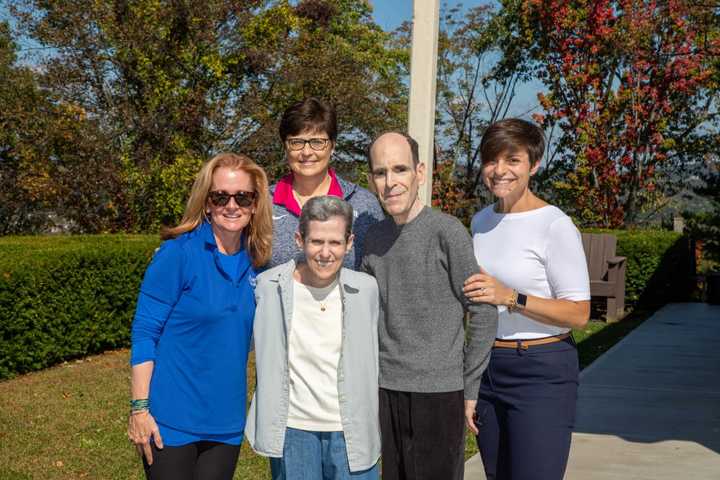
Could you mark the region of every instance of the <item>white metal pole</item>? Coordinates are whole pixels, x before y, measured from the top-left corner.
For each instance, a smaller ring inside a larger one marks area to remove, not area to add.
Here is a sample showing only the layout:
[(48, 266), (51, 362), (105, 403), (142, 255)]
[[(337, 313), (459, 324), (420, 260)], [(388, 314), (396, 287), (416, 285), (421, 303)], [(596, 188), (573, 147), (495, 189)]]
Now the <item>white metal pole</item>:
[(420, 198), (427, 205), (431, 204), (432, 194), (435, 108), (437, 59), (439, 20), (439, 0), (413, 0), (413, 25), (411, 59), (410, 90), (408, 132), (419, 144), (419, 160), (425, 164), (427, 181), (424, 188), (420, 189)]

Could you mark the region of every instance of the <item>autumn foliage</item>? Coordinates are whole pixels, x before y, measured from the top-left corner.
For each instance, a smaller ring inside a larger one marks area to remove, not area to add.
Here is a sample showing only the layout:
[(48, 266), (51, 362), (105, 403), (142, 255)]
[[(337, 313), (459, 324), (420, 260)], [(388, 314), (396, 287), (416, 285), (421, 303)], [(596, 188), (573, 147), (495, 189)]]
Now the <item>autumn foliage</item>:
[[(259, 161), (273, 179), (286, 170), (276, 122), (289, 104), (309, 95), (324, 97), (337, 106), (340, 134), (334, 155), (336, 167), (347, 177), (361, 180), (365, 146), (377, 133), (406, 125), (411, 24), (406, 23), (391, 35), (373, 21), (371, 1), (361, 0), (209, 0), (201, 2), (30, 0), (0, 1), (10, 21), (0, 22), (0, 227), (0, 234), (37, 232), (57, 228), (73, 232), (152, 231), (178, 220), (194, 174), (202, 161), (222, 150), (240, 151)], [(647, 223), (699, 168), (720, 152), (720, 18), (716, 5), (688, 0), (487, 0), (472, 7), (443, 7), (438, 53), (435, 206), (468, 219), (485, 193), (480, 181), (479, 141), (488, 124), (511, 115), (527, 116), (531, 110), (550, 138), (544, 167), (532, 187), (583, 224), (611, 227)], [(542, 90), (539, 107), (514, 104), (519, 88)]]
[(456, 165), (451, 161), (444, 161), (437, 164), (434, 169), (433, 176), (433, 192), (432, 207), (455, 216), (459, 219), (467, 226), (469, 226), (473, 215), (477, 211), (479, 198), (470, 192), (474, 190), (468, 186), (473, 181), (464, 175), (458, 175), (456, 171)]
[(720, 52), (720, 43), (705, 30), (708, 9), (688, 1), (606, 0), (525, 0), (521, 16), (525, 36), (530, 42), (538, 76), (548, 88), (548, 94), (538, 96), (546, 115), (536, 114), (535, 119), (546, 127), (560, 126), (559, 153), (567, 166), (565, 178), (557, 179), (554, 185), (561, 197), (574, 206), (576, 215), (585, 223), (613, 227), (636, 222), (644, 211), (657, 204), (661, 194), (658, 187), (675, 163), (687, 160), (688, 139), (699, 130), (712, 114), (711, 103), (714, 87), (712, 62)]

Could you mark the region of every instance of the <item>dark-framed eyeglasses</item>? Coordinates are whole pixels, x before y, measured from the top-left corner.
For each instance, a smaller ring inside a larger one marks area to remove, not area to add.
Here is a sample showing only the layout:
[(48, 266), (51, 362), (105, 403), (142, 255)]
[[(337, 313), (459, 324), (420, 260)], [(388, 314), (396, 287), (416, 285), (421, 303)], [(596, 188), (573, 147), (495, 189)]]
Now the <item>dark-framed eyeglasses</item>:
[(287, 139), (286, 142), (289, 150), (296, 151), (302, 150), (306, 144), (309, 144), (312, 150), (321, 151), (325, 149), (330, 141), (330, 139), (326, 138), (314, 138), (306, 139), (296, 138)]
[(230, 198), (234, 198), (236, 204), (240, 207), (248, 207), (252, 205), (256, 197), (256, 192), (244, 191), (239, 191), (233, 194), (222, 191), (210, 191), (208, 196), (212, 204), (217, 207), (224, 207), (230, 202)]

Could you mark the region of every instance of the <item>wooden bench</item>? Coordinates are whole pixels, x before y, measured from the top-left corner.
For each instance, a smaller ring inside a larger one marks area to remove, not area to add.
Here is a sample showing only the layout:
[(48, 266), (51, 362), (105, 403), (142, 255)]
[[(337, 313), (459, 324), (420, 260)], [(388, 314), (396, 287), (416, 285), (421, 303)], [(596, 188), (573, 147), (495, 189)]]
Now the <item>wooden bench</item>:
[(607, 297), (607, 322), (619, 321), (624, 316), (625, 298), (625, 279), (626, 257), (616, 256), (617, 237), (610, 234), (596, 234), (582, 233), (582, 241), (585, 252), (590, 280), (591, 297)]

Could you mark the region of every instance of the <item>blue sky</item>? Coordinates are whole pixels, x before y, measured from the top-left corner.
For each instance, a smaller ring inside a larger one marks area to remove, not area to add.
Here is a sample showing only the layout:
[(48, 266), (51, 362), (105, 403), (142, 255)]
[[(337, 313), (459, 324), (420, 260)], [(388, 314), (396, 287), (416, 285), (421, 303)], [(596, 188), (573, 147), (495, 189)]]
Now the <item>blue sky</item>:
[(384, 30), (391, 30), (400, 25), (403, 21), (412, 19), (412, 0), (370, 0), (373, 7), (375, 20)]
[[(370, 0), (373, 10), (374, 19), (384, 30), (389, 31), (395, 29), (404, 21), (412, 21), (413, 0)], [(536, 82), (534, 83), (517, 85), (516, 96), (509, 112), (510, 115), (528, 116), (529, 114), (540, 110), (537, 99), (537, 93), (542, 89), (542, 85)], [(486, 4), (489, 0), (441, 0), (440, 9), (461, 5), (466, 8)]]
[[(369, 0), (373, 7), (375, 20), (384, 30), (391, 30), (400, 25), (403, 21), (412, 20), (413, 0)], [(445, 0), (441, 0), (441, 9), (445, 5), (450, 7), (461, 4), (467, 7), (481, 4), (486, 2), (475, 1)]]

